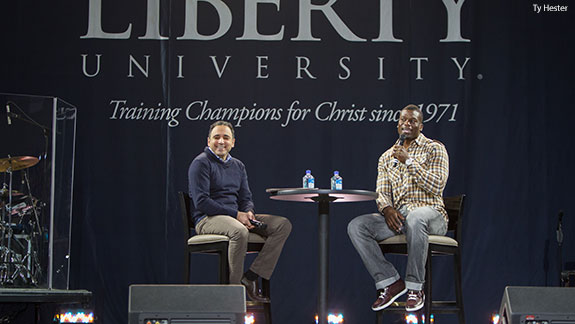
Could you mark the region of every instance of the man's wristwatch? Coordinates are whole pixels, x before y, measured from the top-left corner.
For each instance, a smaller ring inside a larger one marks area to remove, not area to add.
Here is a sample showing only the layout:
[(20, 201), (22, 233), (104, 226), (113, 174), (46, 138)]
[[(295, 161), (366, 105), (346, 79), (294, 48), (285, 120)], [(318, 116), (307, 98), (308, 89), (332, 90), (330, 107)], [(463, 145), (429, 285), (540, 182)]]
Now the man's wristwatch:
[(414, 158), (409, 158), (405, 161), (405, 165), (408, 166), (412, 164), (414, 160), (412, 159)]

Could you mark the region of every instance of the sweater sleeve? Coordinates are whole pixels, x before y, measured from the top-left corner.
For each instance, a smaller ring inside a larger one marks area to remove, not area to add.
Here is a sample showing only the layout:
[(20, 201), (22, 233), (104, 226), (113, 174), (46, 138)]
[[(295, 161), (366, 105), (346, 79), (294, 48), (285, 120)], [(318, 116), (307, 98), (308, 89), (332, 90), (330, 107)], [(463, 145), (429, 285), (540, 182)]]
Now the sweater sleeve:
[(247, 173), (244, 165), (241, 162), (241, 171), (242, 171), (240, 187), (238, 198), (238, 205), (240, 211), (245, 212), (252, 211), (255, 215), (254, 205), (252, 199), (252, 194), (249, 187)]
[(208, 161), (194, 160), (191, 164), (188, 171), (188, 182), (189, 195), (195, 207), (195, 209), (209, 216), (218, 215), (228, 215), (235, 218), (237, 215), (237, 210), (216, 201), (210, 197), (210, 167)]

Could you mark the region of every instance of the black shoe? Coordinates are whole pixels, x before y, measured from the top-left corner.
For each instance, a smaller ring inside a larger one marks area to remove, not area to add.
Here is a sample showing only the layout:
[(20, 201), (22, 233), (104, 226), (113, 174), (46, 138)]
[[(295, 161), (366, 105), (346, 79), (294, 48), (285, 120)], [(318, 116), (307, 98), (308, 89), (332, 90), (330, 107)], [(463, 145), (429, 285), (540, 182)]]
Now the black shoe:
[(249, 280), (244, 276), (241, 280), (241, 284), (245, 286), (246, 292), (248, 296), (251, 300), (255, 302), (266, 303), (270, 303), (270, 299), (267, 297), (262, 296), (257, 286), (257, 282)]

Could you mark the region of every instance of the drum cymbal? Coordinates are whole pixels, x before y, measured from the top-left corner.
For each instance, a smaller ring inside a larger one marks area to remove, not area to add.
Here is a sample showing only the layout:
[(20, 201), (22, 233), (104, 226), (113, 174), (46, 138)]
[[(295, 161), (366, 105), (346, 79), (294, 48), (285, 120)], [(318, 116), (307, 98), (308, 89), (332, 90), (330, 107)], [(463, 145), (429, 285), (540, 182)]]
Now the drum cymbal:
[(0, 159), (0, 172), (5, 172), (9, 170), (14, 171), (25, 169), (32, 166), (36, 165), (39, 161), (39, 159), (35, 157), (27, 156), (20, 156), (14, 157), (4, 158)]

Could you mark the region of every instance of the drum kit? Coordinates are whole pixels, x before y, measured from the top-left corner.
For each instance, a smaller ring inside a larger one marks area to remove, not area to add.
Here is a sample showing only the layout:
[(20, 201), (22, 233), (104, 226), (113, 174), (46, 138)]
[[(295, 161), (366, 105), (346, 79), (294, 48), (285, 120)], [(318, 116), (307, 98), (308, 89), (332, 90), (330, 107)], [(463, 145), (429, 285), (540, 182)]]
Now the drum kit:
[[(4, 173), (4, 182), (0, 191), (1, 218), (0, 223), (0, 286), (5, 287), (32, 286), (38, 286), (42, 275), (42, 269), (40, 263), (40, 246), (44, 232), (40, 223), (40, 214), (45, 204), (34, 197), (31, 192), (27, 169), (36, 165), (39, 161), (37, 157), (25, 156), (12, 157), (0, 158), (0, 173)], [(19, 170), (22, 174), (22, 191), (13, 190), (13, 174)]]

